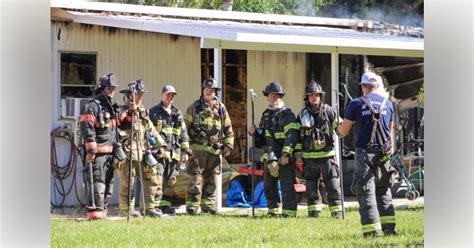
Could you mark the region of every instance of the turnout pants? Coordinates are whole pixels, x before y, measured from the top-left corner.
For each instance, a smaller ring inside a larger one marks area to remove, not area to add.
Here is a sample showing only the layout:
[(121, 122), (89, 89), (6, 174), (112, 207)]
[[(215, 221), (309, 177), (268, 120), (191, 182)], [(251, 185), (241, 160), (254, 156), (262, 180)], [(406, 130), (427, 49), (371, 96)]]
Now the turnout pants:
[[(143, 183), (143, 187), (140, 194), (143, 194), (145, 199), (145, 211), (150, 210), (155, 208), (154, 201), (157, 189), (158, 183), (157, 177), (156, 168), (152, 168), (143, 161), (140, 163), (137, 161), (132, 161), (131, 179), (130, 184), (131, 188), (131, 192), (130, 209), (134, 209), (135, 203), (135, 189), (134, 191), (135, 182), (140, 179), (138, 170), (138, 166), (142, 166)], [(128, 159), (121, 163), (118, 172), (120, 179), (119, 193), (120, 191), (119, 200), (119, 211), (127, 211), (128, 207), (127, 203), (128, 201), (128, 194), (129, 190), (128, 185), (129, 161)], [(139, 202), (140, 210), (144, 207), (140, 196), (138, 200)]]
[(278, 178), (271, 176), (271, 175), (267, 167), (265, 167), (264, 176), (264, 190), (267, 201), (268, 212), (272, 214), (278, 214), (278, 206), (280, 202), (280, 198), (278, 190), (278, 181), (280, 180), (281, 189), (282, 193), (282, 215), (290, 217), (296, 217), (297, 205), (297, 195), (294, 187), (295, 179), (295, 164), (291, 161), (285, 166), (279, 164), (279, 174)]
[(303, 174), (306, 181), (306, 194), (308, 201), (308, 214), (318, 213), (322, 212), (322, 200), (319, 188), (319, 184), (322, 175), (322, 180), (326, 187), (328, 203), (331, 214), (334, 214), (342, 211), (341, 202), (341, 194), (340, 183), (339, 168), (333, 156), (327, 158), (307, 159), (303, 159), (304, 166), (303, 170)]
[(395, 221), (395, 211), (392, 202), (391, 188), (393, 181), (392, 176), (395, 171), (388, 160), (385, 164), (379, 160), (382, 156), (381, 151), (372, 151), (365, 149), (356, 148), (355, 159), (355, 167), (354, 176), (351, 188), (356, 195), (360, 206), (359, 211), (361, 219), (362, 231), (365, 234), (374, 232), (378, 234), (382, 229), (385, 233), (395, 231), (396, 222)]
[(87, 164), (85, 168), (86, 178), (88, 187), (88, 211), (101, 211), (107, 209), (108, 202), (111, 198), (113, 193), (114, 173), (113, 160), (113, 154), (96, 154), (95, 160), (92, 164), (92, 175), (94, 190), (94, 194), (95, 208), (92, 207), (92, 198), (90, 194), (90, 170)]
[(170, 188), (174, 187), (178, 173), (178, 161), (174, 160), (169, 161), (168, 159), (164, 158), (159, 158), (157, 166), (157, 184), (158, 182), (157, 189), (155, 199), (155, 206), (162, 208), (167, 207), (171, 207), (171, 202), (163, 199), (163, 193), (166, 188)]
[(200, 205), (202, 210), (208, 210), (214, 207), (216, 195), (216, 189), (217, 177), (221, 171), (221, 157), (207, 152), (199, 151), (195, 151), (195, 156), (187, 168), (187, 173), (189, 177), (189, 183), (187, 187), (186, 206), (187, 209), (192, 209), (196, 211)]

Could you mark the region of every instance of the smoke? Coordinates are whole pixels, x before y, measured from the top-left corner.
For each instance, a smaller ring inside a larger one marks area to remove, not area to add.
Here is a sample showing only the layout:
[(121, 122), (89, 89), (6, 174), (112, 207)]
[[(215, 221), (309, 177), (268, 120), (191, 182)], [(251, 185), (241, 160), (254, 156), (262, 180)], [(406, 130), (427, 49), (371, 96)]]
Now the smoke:
[[(288, 10), (289, 13), (293, 12), (295, 15), (317, 17), (345, 18), (346, 19), (364, 19), (379, 22), (384, 22), (402, 25), (405, 26), (416, 26), (423, 27), (424, 23), (423, 16), (412, 10), (411, 11), (406, 8), (399, 8), (399, 10), (394, 10), (393, 6), (389, 6), (370, 8), (365, 8), (343, 4), (330, 4), (317, 8), (312, 0), (302, 0), (293, 11)], [(397, 3), (398, 6), (404, 6), (402, 2)]]
[(367, 13), (364, 18), (365, 19), (376, 21), (392, 23), (407, 26), (417, 26), (424, 27), (424, 21), (423, 17), (417, 14), (413, 14), (401, 15), (401, 13), (393, 12), (388, 12), (382, 9), (378, 8), (368, 9)]

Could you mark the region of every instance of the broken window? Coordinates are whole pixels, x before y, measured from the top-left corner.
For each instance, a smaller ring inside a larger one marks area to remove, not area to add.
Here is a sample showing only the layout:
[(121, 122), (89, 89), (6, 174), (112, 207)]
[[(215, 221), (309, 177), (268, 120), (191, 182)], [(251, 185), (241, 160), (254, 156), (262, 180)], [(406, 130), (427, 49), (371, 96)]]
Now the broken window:
[[(223, 88), (221, 92), (223, 101), (229, 113), (231, 119), (235, 137), (234, 148), (231, 154), (225, 159), (230, 163), (246, 163), (247, 159), (247, 111), (241, 111), (247, 109), (247, 51), (243, 50), (223, 50), (222, 55), (222, 82)], [(214, 76), (214, 49), (201, 49), (201, 83), (203, 80)]]
[(60, 86), (61, 98), (88, 98), (92, 97), (96, 83), (96, 72), (97, 58), (96, 54), (78, 53), (65, 53), (65, 52), (60, 55), (61, 62), (60, 69), (61, 80), (60, 78)]

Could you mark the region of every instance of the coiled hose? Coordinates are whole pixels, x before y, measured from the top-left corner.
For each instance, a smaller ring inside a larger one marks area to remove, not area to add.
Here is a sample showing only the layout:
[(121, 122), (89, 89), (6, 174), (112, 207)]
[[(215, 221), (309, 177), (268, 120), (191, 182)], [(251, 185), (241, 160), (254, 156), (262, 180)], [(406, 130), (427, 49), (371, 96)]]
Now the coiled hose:
[[(51, 172), (54, 177), (54, 189), (58, 192), (61, 197), (60, 202), (53, 202), (53, 196), (50, 201), (52, 207), (63, 207), (64, 202), (66, 198), (71, 192), (74, 187), (75, 196), (78, 202), (83, 206), (86, 204), (82, 202), (79, 197), (76, 183), (77, 177), (76, 166), (77, 168), (77, 147), (74, 142), (74, 134), (72, 130), (66, 127), (57, 127), (52, 131), (50, 136), (51, 140)], [(65, 139), (69, 144), (70, 150), (70, 154), (69, 158), (67, 162), (64, 166), (59, 165), (57, 157), (56, 146), (56, 139)], [(65, 180), (72, 175), (72, 180), (70, 185), (66, 185)]]

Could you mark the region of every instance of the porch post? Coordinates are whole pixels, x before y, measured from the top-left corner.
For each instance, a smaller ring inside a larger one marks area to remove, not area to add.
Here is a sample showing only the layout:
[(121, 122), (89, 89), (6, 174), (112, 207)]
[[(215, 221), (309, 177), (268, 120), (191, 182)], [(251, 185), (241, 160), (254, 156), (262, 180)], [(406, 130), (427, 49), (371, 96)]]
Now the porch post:
[[(219, 86), (222, 90), (221, 89), (221, 94), (218, 95), (219, 99), (221, 102), (223, 101), (222, 96), (223, 91), (222, 78), (222, 48), (215, 48), (214, 51), (214, 79), (217, 80)], [(222, 170), (221, 172), (218, 176), (217, 183), (217, 189), (216, 206), (218, 211), (220, 212), (222, 208)], [(223, 155), (222, 154), (222, 163), (224, 159)]]

